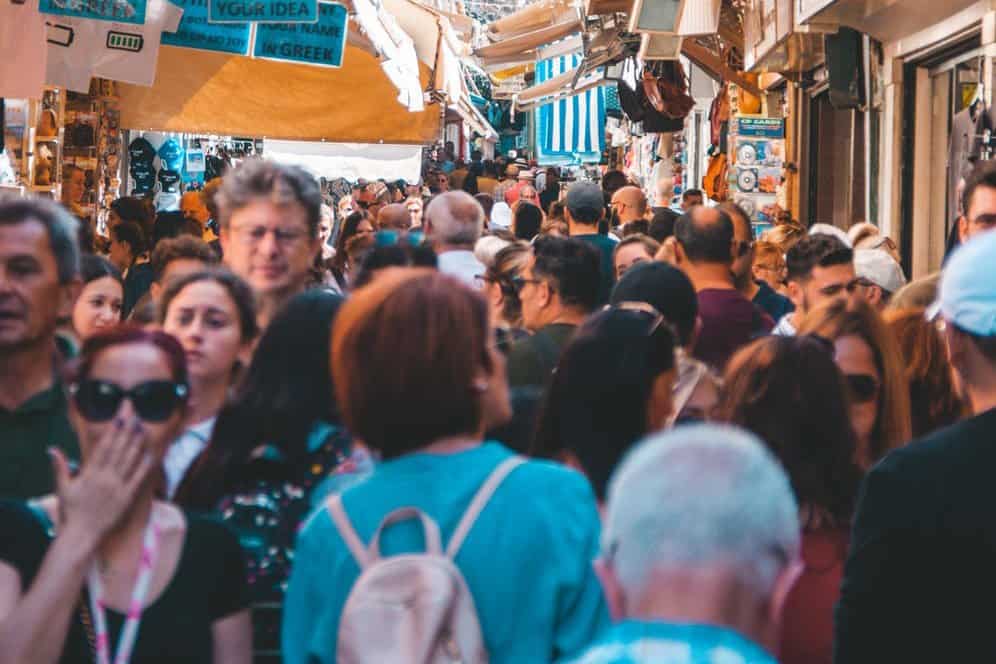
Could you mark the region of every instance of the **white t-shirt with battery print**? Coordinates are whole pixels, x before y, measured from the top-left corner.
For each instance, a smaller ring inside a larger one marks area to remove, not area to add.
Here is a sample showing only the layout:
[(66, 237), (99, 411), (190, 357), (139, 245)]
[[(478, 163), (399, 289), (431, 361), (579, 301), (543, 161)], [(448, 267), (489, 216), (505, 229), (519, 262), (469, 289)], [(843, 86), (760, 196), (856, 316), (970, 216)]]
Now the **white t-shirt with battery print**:
[(157, 60), (162, 31), (174, 32), (178, 29), (183, 10), (167, 0), (149, 0), (146, 15), (146, 21), (143, 25), (91, 20), (46, 14), (48, 46), (47, 80), (49, 84), (84, 93), (89, 92), (90, 77), (98, 77), (151, 87), (155, 80)]

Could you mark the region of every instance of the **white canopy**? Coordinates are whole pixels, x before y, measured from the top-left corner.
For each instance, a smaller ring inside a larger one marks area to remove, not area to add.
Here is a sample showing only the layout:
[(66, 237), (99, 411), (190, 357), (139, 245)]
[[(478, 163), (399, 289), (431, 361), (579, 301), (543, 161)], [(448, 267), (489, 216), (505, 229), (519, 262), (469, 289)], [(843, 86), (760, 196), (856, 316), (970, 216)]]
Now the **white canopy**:
[(263, 157), (282, 163), (301, 166), (317, 177), (332, 179), (341, 177), (353, 182), (361, 178), (369, 180), (382, 179), (390, 181), (402, 179), (410, 183), (419, 182), (421, 167), (421, 147), (417, 145), (321, 142), (294, 141), (264, 139)]

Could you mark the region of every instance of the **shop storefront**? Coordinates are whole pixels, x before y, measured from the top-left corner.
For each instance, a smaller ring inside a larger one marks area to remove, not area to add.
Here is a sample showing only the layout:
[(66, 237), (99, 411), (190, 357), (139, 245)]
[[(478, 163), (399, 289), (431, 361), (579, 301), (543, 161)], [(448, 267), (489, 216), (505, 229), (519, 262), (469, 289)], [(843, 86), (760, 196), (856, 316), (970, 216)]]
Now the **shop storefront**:
[[(0, 41), (0, 54), (12, 59), (41, 58), (42, 70), (0, 79), (0, 98), (4, 103), (0, 187), (20, 195), (39, 194), (62, 200), (81, 216), (98, 224), (111, 200), (124, 194), (154, 198), (158, 210), (175, 210), (183, 190), (200, 187), (211, 175), (214, 162), (234, 163), (246, 157), (265, 155), (264, 139), (281, 141), (282, 156), (295, 145), (307, 153), (308, 144), (405, 146), (405, 163), (420, 163), (422, 146), (441, 144), (448, 129), (467, 147), (494, 143), (498, 136), (470, 98), (463, 59), (470, 49), (460, 36), (463, 23), (445, 11), (408, 0), (350, 1), (349, 6), (321, 1), (309, 23), (219, 23), (209, 13), (214, 3), (192, 0), (148, 0), (135, 5), (149, 8), (144, 23), (129, 24), (122, 17), (58, 17), (45, 40), (45, 16), (35, 3), (9, 10), (44, 27), (28, 51), (4, 54), (7, 48), (28, 47), (23, 41)], [(418, 180), (420, 173), (405, 166), (406, 179)], [(374, 158), (363, 172), (378, 172)], [(9, 23), (0, 32), (10, 33)]]
[(865, 33), (866, 49), (872, 44), (861, 70), (868, 82), (869, 100), (864, 113), (857, 113), (856, 127), (862, 125), (868, 166), (862, 174), (870, 193), (867, 216), (900, 243), (906, 269), (916, 278), (940, 268), (949, 234), (959, 213), (957, 201), (958, 182), (978, 160), (991, 157), (985, 144), (986, 130), (992, 127), (991, 115), (993, 71), (992, 58), (996, 53), (996, 14), (989, 3), (962, 0), (940, 3), (923, 0), (902, 0), (883, 6), (861, 0), (803, 1), (803, 22), (832, 27), (848, 26)]

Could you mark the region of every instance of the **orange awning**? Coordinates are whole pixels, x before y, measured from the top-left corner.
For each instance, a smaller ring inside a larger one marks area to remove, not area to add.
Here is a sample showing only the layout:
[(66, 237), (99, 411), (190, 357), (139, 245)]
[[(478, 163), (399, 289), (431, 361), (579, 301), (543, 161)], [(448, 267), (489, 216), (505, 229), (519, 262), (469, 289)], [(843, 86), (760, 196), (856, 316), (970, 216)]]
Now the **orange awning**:
[[(396, 101), (398, 91), (383, 72), (377, 58), (359, 48), (347, 44), (342, 67), (337, 69), (264, 60), (168, 46), (161, 47), (155, 84), (151, 87), (120, 84), (120, 92), (123, 128), (210, 134), (257, 136), (284, 139), (372, 143), (429, 143), (438, 137), (440, 117), (438, 106), (430, 105), (424, 111), (412, 113)], [(428, 67), (420, 64), (420, 78), (424, 87), (431, 77)]]

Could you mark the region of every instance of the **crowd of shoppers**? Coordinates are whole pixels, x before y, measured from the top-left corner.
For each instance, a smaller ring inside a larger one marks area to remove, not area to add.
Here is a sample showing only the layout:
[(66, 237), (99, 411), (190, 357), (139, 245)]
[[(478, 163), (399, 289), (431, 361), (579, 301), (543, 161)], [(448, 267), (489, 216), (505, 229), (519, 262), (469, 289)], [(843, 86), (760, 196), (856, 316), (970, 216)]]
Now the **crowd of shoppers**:
[(850, 230), (780, 224), (757, 239), (748, 213), (733, 204), (706, 206), (701, 191), (684, 191), (681, 212), (653, 208), (621, 172), (563, 188), (555, 172), (457, 162), (435, 176), (431, 200), (379, 183), (355, 189), (336, 222), (314, 179), (296, 167), (249, 159), (200, 196), (183, 196), (183, 219), (151, 216), (144, 202), (123, 198), (111, 207), (105, 255), (81, 252), (76, 219), (50, 201), (0, 199), (0, 663), (331, 662), (823, 663), (985, 661), (996, 654), (982, 607), (992, 586), (989, 461), (996, 393), (996, 286), (983, 276), (996, 260), (996, 166), (982, 165), (966, 182), (957, 248), (939, 276), (907, 285), (895, 244), (865, 223)]

